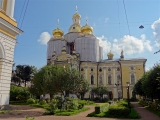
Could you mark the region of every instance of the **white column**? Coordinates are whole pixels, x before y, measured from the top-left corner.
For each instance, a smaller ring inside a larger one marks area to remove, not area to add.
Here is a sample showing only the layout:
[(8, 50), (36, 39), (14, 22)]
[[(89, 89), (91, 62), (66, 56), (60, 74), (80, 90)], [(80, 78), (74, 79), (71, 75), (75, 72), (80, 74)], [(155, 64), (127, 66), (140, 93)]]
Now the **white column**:
[[(115, 74), (116, 76), (115, 72), (115, 68), (113, 66), (112, 70), (113, 68), (113, 86), (116, 86), (114, 85), (116, 82), (115, 78), (116, 78)], [(113, 98), (118, 98), (117, 89), (117, 87), (114, 87), (114, 94)]]
[(103, 81), (105, 87), (106, 85), (106, 68), (104, 68), (104, 83)]
[(7, 3), (7, 7), (6, 14), (12, 18), (13, 18), (14, 12), (14, 10), (15, 0), (8, 0)]

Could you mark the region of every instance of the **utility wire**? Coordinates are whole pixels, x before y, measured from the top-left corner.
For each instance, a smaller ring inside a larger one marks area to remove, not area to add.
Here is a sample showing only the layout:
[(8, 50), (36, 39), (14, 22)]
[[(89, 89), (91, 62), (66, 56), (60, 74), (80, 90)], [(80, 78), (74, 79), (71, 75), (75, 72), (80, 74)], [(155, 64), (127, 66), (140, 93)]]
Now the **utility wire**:
[(135, 57), (135, 55), (133, 50), (133, 46), (132, 41), (130, 35), (131, 37), (130, 33), (130, 29), (129, 25), (128, 18), (126, 10), (126, 8), (124, 0), (123, 1), (123, 2), (125, 13), (127, 24), (129, 35), (129, 37), (131, 41), (132, 50)]
[(22, 27), (23, 23), (26, 13), (28, 6), (29, 0), (27, 2), (27, 3), (24, 13), (21, 24), (20, 25), (20, 29)]
[(25, 2), (24, 2), (22, 10), (19, 18), (18, 23), (20, 23), (21, 18), (23, 11), (25, 7), (26, 1), (26, 0), (25, 1)]

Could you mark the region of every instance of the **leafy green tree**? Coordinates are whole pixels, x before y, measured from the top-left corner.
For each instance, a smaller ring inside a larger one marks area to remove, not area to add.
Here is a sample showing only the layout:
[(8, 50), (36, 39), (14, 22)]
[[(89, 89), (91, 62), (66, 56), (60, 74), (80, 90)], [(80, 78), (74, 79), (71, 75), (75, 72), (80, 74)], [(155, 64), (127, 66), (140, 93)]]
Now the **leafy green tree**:
[(36, 72), (36, 67), (27, 65), (17, 65), (15, 70), (13, 70), (12, 75), (12, 79), (11, 80), (16, 83), (18, 83), (19, 86), (23, 80), (25, 84), (25, 88), (26, 87), (26, 83), (27, 81), (31, 81), (33, 77)]
[(101, 100), (101, 97), (103, 100), (103, 95), (106, 94), (108, 94), (108, 88), (105, 86), (97, 86), (99, 87), (95, 87), (91, 88), (91, 92), (98, 96)]
[(138, 81), (135, 85), (133, 89), (133, 90), (135, 93), (136, 94), (141, 96), (145, 96), (144, 89), (143, 91), (142, 84), (142, 79), (138, 80)]

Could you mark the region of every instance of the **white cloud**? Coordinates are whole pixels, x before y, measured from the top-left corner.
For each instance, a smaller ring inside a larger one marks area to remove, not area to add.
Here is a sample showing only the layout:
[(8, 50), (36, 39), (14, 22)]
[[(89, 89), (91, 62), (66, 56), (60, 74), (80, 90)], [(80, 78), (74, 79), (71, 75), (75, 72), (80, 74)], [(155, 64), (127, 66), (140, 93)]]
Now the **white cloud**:
[(105, 38), (103, 34), (101, 37), (97, 37), (99, 40), (99, 44), (103, 49), (104, 54), (105, 53), (110, 51), (111, 47), (111, 43), (108, 41), (106, 37)]
[(155, 43), (156, 41), (156, 46), (160, 46), (160, 17), (158, 20), (154, 21), (154, 22), (151, 26), (151, 28), (155, 31), (153, 33), (156, 39)]
[(105, 23), (108, 22), (109, 18), (105, 18)]
[(115, 39), (114, 38), (113, 43), (109, 42), (106, 37), (103, 36), (99, 37), (98, 36), (100, 46), (104, 48), (103, 49), (104, 53), (109, 52), (111, 49), (114, 52), (118, 53), (119, 55), (123, 47), (124, 53), (124, 54), (131, 55), (137, 53), (141, 53), (145, 51), (145, 50), (152, 51), (152, 46), (150, 45), (150, 41), (146, 39), (146, 37), (143, 33), (140, 38), (137, 38), (133, 36), (126, 35), (122, 37), (122, 38), (118, 40), (119, 39)]
[(45, 32), (41, 33), (41, 34), (38, 40), (38, 42), (39, 42), (43, 45), (47, 45), (47, 42), (50, 40), (51, 36), (48, 32)]

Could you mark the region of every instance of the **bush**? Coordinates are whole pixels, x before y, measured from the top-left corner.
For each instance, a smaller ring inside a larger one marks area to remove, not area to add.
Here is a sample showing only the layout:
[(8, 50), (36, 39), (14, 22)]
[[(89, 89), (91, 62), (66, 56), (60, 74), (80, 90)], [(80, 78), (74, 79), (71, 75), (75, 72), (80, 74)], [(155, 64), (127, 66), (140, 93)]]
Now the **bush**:
[(122, 100), (118, 102), (118, 106), (121, 106), (128, 107), (128, 105), (127, 101)]
[(48, 107), (46, 109), (50, 112), (48, 113), (55, 114), (55, 111), (58, 109), (57, 106), (58, 101), (56, 99), (52, 99), (50, 102)]
[(130, 112), (129, 108), (122, 106), (110, 106), (108, 111), (109, 115), (120, 116), (127, 116), (131, 113)]
[(29, 98), (27, 101), (27, 104), (35, 104), (35, 100), (33, 98)]
[(25, 100), (29, 98), (30, 94), (28, 88), (21, 87), (19, 86), (15, 86), (11, 85), (10, 92), (10, 101), (14, 101)]
[(40, 100), (39, 103), (41, 105), (45, 105), (46, 103), (46, 101), (44, 100)]
[(73, 99), (69, 99), (71, 100), (67, 101), (67, 107), (70, 109), (74, 109), (74, 110), (78, 109), (79, 106), (78, 101), (79, 100)]
[(97, 106), (95, 108), (95, 113), (98, 114), (101, 112), (103, 112), (107, 110), (109, 106), (109, 104), (107, 103), (105, 104), (101, 104), (103, 105)]

